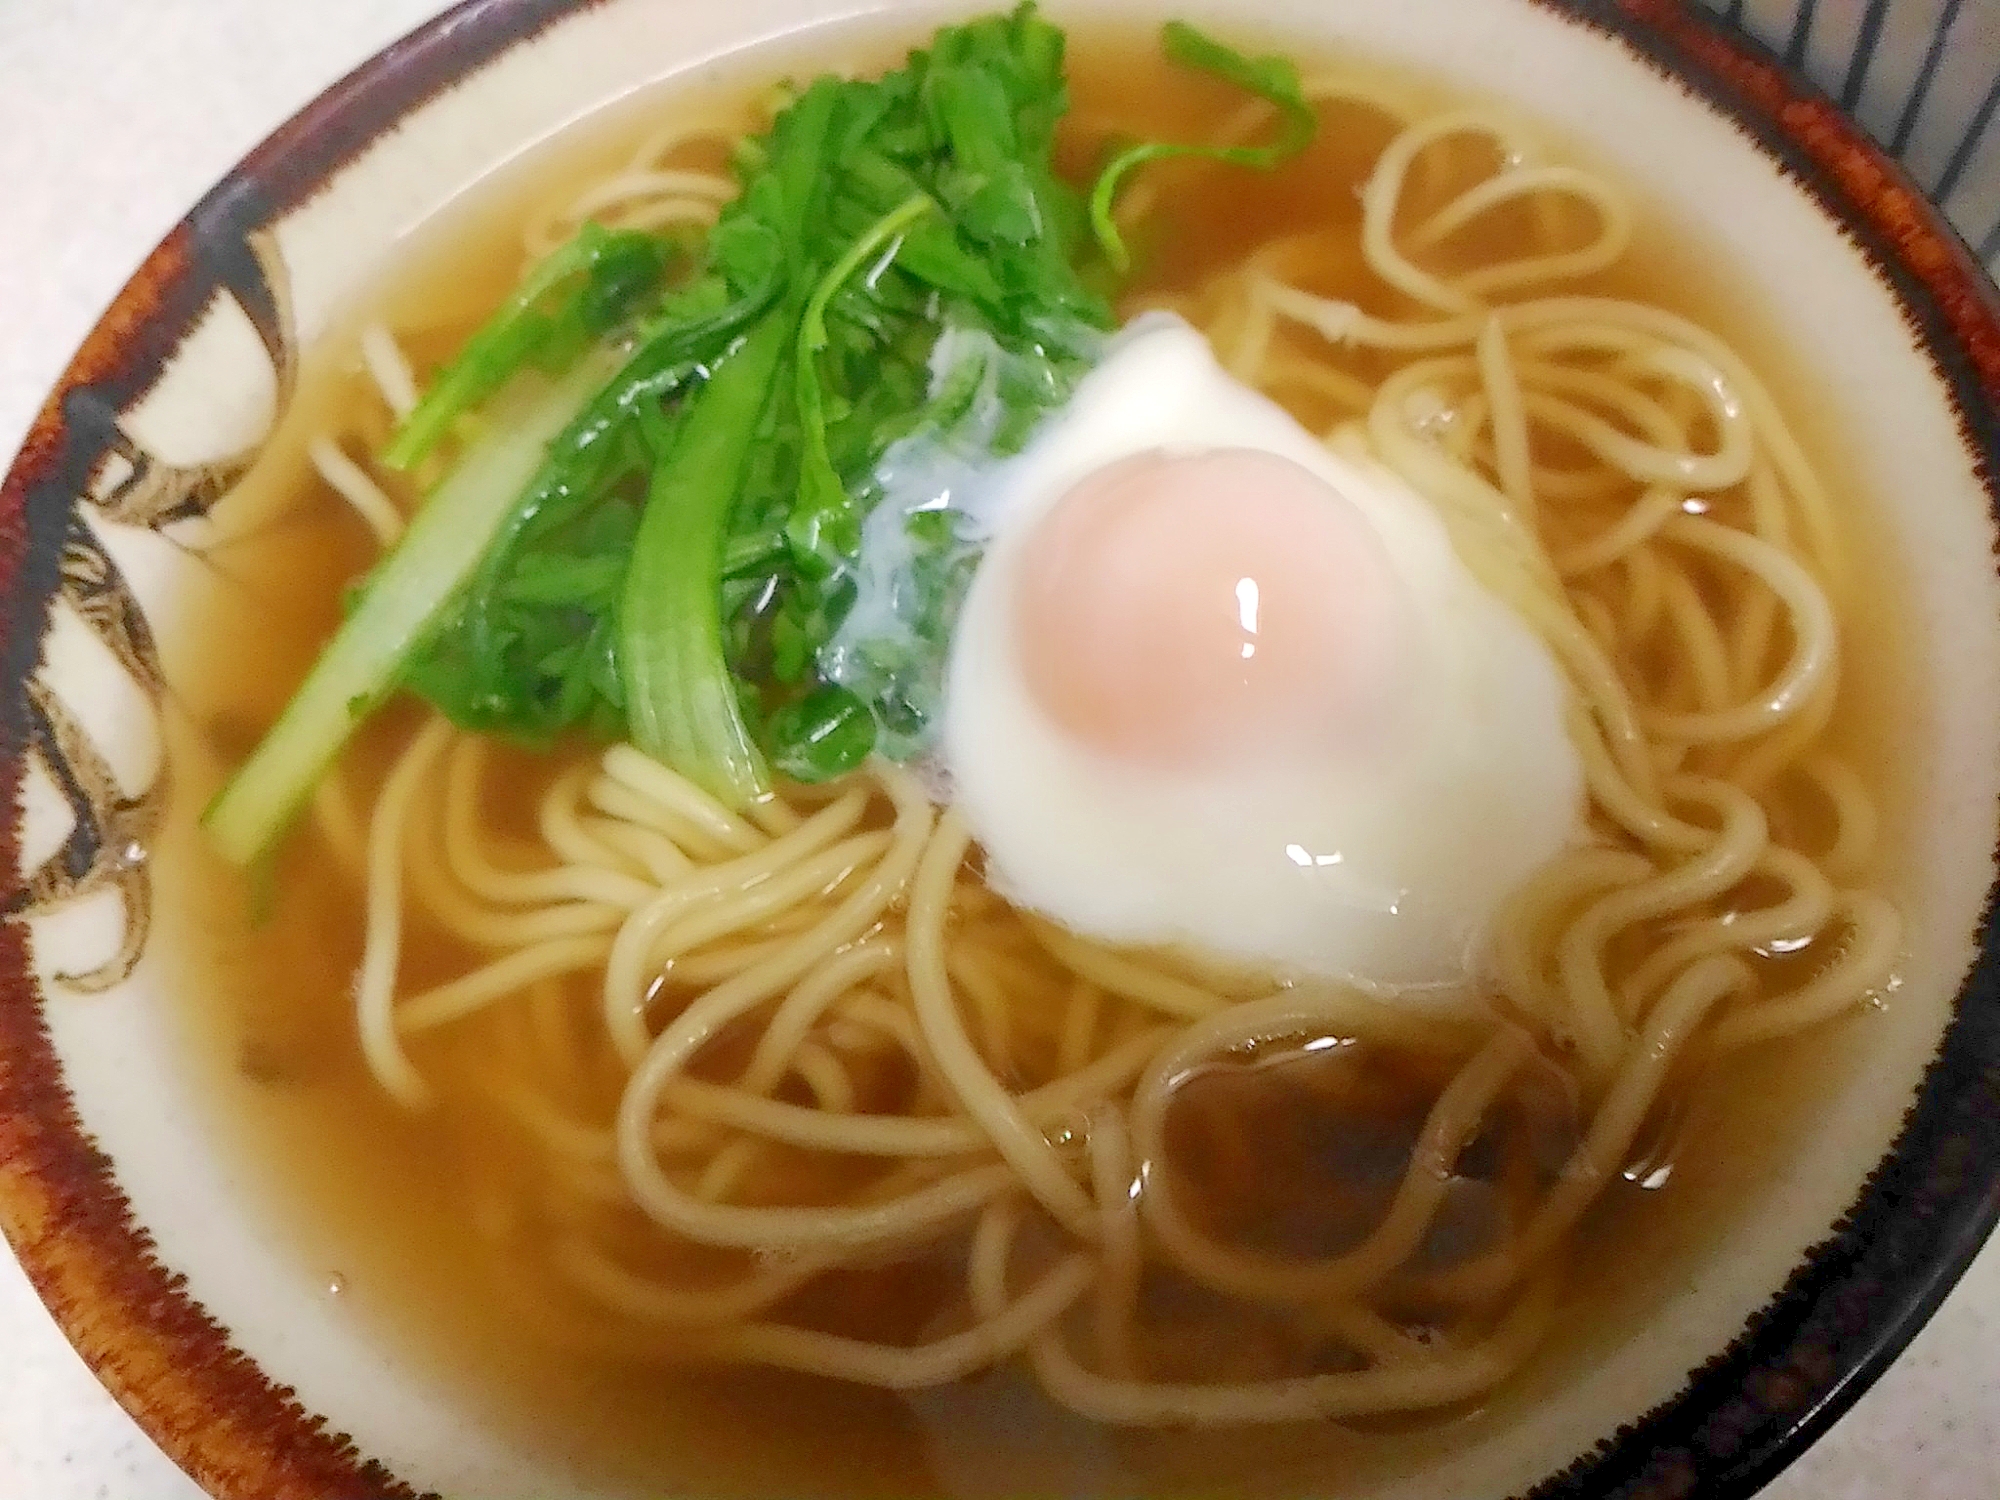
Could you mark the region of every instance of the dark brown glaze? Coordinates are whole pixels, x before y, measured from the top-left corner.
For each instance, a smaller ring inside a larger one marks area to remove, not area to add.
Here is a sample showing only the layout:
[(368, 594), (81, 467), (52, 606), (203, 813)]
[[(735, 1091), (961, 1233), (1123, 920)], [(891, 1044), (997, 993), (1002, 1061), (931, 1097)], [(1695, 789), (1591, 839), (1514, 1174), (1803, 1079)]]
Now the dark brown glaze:
[[(122, 449), (115, 414), (145, 393), (214, 295), (229, 294), (244, 308), (283, 379), (291, 358), (282, 306), (253, 247), (255, 233), (318, 190), (339, 168), (413, 109), (587, 0), (469, 0), (352, 72), (271, 135), (164, 238), (93, 329), (42, 406), (0, 491), (0, 794), (10, 812), (0, 826), (6, 909), (20, 909), (30, 893), (17, 873), (21, 775), (38, 738), (32, 679), (70, 540), (86, 536), (77, 509), (107, 456)], [(182, 1279), (161, 1261), (79, 1118), (47, 1030), (42, 1005), (79, 1002), (38, 992), (22, 927), (0, 922), (0, 1225), (41, 1298), (98, 1378), (166, 1453), (208, 1491), (227, 1500), (415, 1500), (415, 1493), (264, 1375), (187, 1293)], [(196, 502), (143, 519), (164, 525), (199, 511), (210, 490), (189, 487)]]
[[(1900, 1138), (1843, 1221), (1729, 1351), (1692, 1375), (1684, 1392), (1532, 1492), (1537, 1500), (1671, 1500), (1749, 1495), (1836, 1417), (1922, 1325), (2000, 1215), (2000, 935), (1989, 896), (1978, 962)], [(19, 795), (25, 758), (35, 748), (31, 681), (81, 500), (119, 436), (114, 415), (148, 389), (203, 307), (220, 291), (244, 307), (282, 379), (293, 357), (282, 302), (255, 250), (255, 237), (413, 109), (590, 0), (469, 0), (360, 67), (270, 135), (165, 238), (95, 328), (42, 408), (0, 494), (0, 793), (14, 814), (0, 825), (0, 864), (17, 907)], [(221, 1500), (414, 1500), (413, 1492), (269, 1380), (195, 1302), (134, 1220), (106, 1159), (82, 1128), (46, 1028), (42, 1006), (75, 1002), (39, 994), (19, 925), (0, 922), (0, 1225), (54, 1316), (101, 1380), (174, 1460)], [(1950, 389), (1969, 448), (1989, 478), (2000, 471), (2000, 321), (1991, 284), (1917, 189), (1836, 109), (1763, 54), (1680, 0), (1536, 0), (1570, 19), (1605, 31), (1744, 127), (1844, 226), (1891, 286)], [(191, 483), (148, 524), (196, 513), (208, 492)]]
[[(262, 1500), (412, 1500), (413, 1493), (269, 1381), (186, 1292), (181, 1280), (155, 1257), (149, 1235), (134, 1222), (107, 1160), (81, 1126), (48, 1033), (21, 926), (0, 922), (0, 1224), (39, 1294), (98, 1378), (172, 1458), (213, 1494)], [(206, 299), (191, 264), (185, 223), (163, 241), (90, 335), (42, 409), (0, 493), (0, 598), (8, 602), (0, 632), (1, 732), (0, 793), (11, 813), (0, 826), (0, 869), (8, 872), (10, 905), (17, 894), (19, 800), (24, 754), (33, 742), (32, 674), (80, 496), (107, 450), (102, 435), (80, 433), (63, 410), (76, 391), (143, 387), (174, 342), (162, 329), (184, 325)], [(88, 1003), (54, 995), (48, 1003)]]

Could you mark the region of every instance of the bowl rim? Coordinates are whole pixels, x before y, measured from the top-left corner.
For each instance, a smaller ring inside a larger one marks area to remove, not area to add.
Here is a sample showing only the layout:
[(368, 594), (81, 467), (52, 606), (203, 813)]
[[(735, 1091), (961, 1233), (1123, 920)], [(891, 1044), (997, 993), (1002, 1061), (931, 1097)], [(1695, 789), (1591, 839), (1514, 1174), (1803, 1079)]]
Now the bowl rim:
[[(2000, 1218), (2000, 881), (1983, 901), (1976, 956), (1903, 1126), (1845, 1215), (1726, 1350), (1692, 1373), (1681, 1391), (1529, 1491), (1532, 1500), (1705, 1496), (1745, 1500), (1807, 1447), (1867, 1389), (1931, 1316)], [(100, 1381), (169, 1457), (220, 1500), (415, 1500), (415, 1491), (271, 1381), (162, 1265), (77, 1112), (50, 1037), (21, 922), (0, 922), (0, 1226), (44, 1303)], [(251, 149), (156, 246), (97, 322), (45, 400), (0, 488), (0, 795), (11, 812), (0, 831), (0, 870), (18, 871), (21, 793), (35, 715), (28, 693), (78, 497), (119, 441), (114, 413), (144, 393), (217, 291), (236, 293), (255, 317), (261, 282), (242, 250), (249, 233), (311, 197), (326, 180), (414, 109), (595, 0), (463, 0), (356, 66)], [(1896, 299), (1941, 378), (1995, 516), (2000, 519), (2000, 292), (1934, 204), (1836, 104), (1764, 46), (1686, 0), (1523, 0), (1609, 37), (1742, 129), (1853, 240)], [(5, 911), (26, 906), (21, 879), (10, 874)]]

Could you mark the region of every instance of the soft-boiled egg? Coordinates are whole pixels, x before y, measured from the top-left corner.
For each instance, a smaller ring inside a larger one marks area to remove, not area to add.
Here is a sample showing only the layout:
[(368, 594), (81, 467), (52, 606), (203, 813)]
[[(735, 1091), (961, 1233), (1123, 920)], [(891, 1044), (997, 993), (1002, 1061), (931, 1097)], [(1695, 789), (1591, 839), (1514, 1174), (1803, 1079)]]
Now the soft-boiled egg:
[(961, 611), (947, 666), (940, 751), (953, 799), (985, 852), (988, 881), (1009, 898), (1080, 933), (1124, 945), (1185, 944), (1286, 974), (1335, 976), (1379, 987), (1458, 985), (1475, 972), (1495, 910), (1536, 868), (1580, 834), (1584, 777), (1564, 727), (1565, 685), (1545, 646), (1515, 614), (1473, 580), (1430, 505), (1384, 468), (1331, 452), (1279, 407), (1226, 374), (1199, 333), (1177, 319), (1151, 315), (1129, 328), (1021, 454), (982, 477), (977, 509), (990, 536)]

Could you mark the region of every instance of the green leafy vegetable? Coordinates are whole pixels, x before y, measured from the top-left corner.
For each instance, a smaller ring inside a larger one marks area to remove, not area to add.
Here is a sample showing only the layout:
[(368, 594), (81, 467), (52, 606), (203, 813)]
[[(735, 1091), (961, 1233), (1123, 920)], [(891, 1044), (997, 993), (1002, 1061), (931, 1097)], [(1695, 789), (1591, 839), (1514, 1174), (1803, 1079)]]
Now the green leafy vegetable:
[(897, 235), (937, 207), (931, 198), (919, 191), (902, 201), (857, 238), (820, 280), (807, 301), (797, 337), (795, 395), (804, 443), (796, 502), (786, 528), (793, 557), (799, 566), (827, 573), (858, 546), (859, 539), (849, 493), (835, 469), (828, 449), (826, 404), (818, 359), (831, 340), (826, 321), (829, 302), (871, 257), (882, 255), (884, 268), (895, 256)]
[(476, 449), (426, 501), (397, 548), (374, 573), (363, 595), (277, 723), (204, 813), (204, 822), (223, 855), (245, 866), (267, 854), (359, 722), (393, 687), (402, 661), (433, 622), (441, 604), (472, 572), (524, 486), (532, 481), (552, 438), (574, 429), (578, 414), (609, 373), (606, 360), (587, 360), (554, 386), (537, 379), (509, 391), (496, 406), (493, 439)]
[(844, 687), (826, 685), (785, 706), (772, 716), (769, 728), (773, 765), (783, 774), (801, 782), (820, 782), (858, 768), (876, 745), (876, 723), (868, 706)]
[(381, 455), (385, 465), (407, 471), (430, 452), (457, 418), (491, 396), (522, 368), (562, 369), (592, 341), (624, 321), (660, 284), (668, 254), (666, 243), (651, 234), (608, 230), (588, 222), (576, 236), (538, 263), (504, 306), (478, 329), (399, 426)]
[(761, 756), (744, 721), (733, 679), (725, 663), (716, 584), (728, 517), (770, 387), (793, 331), (788, 313), (768, 313), (738, 348), (726, 355), (703, 391), (661, 446), (621, 599), (619, 626), (626, 705), (633, 741), (639, 748), (678, 769), (726, 803), (741, 806), (764, 794), (768, 784)]
[(1092, 230), (1107, 259), (1121, 272), (1129, 266), (1129, 256), (1112, 214), (1118, 188), (1130, 173), (1148, 163), (1162, 159), (1196, 157), (1264, 170), (1274, 169), (1310, 146), (1318, 127), (1315, 112), (1304, 96), (1295, 63), (1281, 56), (1246, 57), (1184, 22), (1173, 21), (1163, 28), (1163, 49), (1174, 62), (1210, 74), (1269, 101), (1279, 109), (1281, 121), (1277, 138), (1266, 146), (1218, 146), (1153, 143), (1134, 145), (1116, 157), (1100, 174), (1090, 198)]
[[(852, 593), (847, 577), (880, 454), (924, 417), (931, 350), (945, 321), (988, 329), (1039, 373), (1022, 387), (1021, 432), (1065, 396), (1110, 311), (1083, 284), (1075, 264), (1088, 247), (1080, 199), (1054, 175), (1049, 158), (1063, 97), (1061, 33), (1027, 9), (944, 30), (903, 69), (875, 81), (815, 80), (737, 153), (742, 187), (709, 236), (703, 273), (646, 323), (651, 332), (787, 300), (797, 313), (797, 338), (777, 369), (734, 499), (712, 582), (725, 656), (751, 720), (814, 688), (818, 654), (842, 619)], [(650, 458), (638, 420), (608, 423), (591, 471), (520, 511), (401, 679), (464, 726), (541, 743), (571, 727), (613, 735), (627, 724), (625, 638), (609, 608), (647, 501)], [(649, 388), (639, 404), (686, 417), (705, 400), (699, 373), (674, 388)]]
[(479, 432), (360, 591), (354, 610), (275, 729), (210, 810), (207, 822), (230, 857), (246, 863), (268, 849), (361, 716), (396, 688), (410, 689), (466, 728), (543, 744), (564, 733), (622, 734), (732, 804), (761, 796), (771, 771), (808, 781), (844, 773), (870, 753), (917, 754), (939, 706), (948, 638), (983, 541), (941, 502), (1017, 450), (1084, 376), (1112, 325), (1103, 257), (1124, 263), (1111, 211), (1120, 182), (1144, 161), (1189, 154), (1269, 168), (1305, 147), (1314, 123), (1289, 62), (1246, 58), (1179, 22), (1164, 31), (1170, 56), (1271, 100), (1285, 116), (1277, 140), (1264, 147), (1135, 146), (1108, 165), (1088, 202), (1053, 170), (1055, 131), (1067, 107), (1063, 33), (1029, 5), (940, 30), (900, 68), (872, 81), (822, 77), (790, 93), (764, 133), (740, 142), (733, 158), (740, 190), (699, 245), (591, 225), (539, 264), (444, 370), (386, 447), (384, 462), (407, 469), (432, 453), (463, 415), (480, 414)]
[(921, 752), (943, 700), (944, 668), (959, 609), (984, 546), (964, 507), (989, 481), (997, 462), (1017, 450), (1027, 436), (1018, 414), (1036, 408), (1037, 365), (1010, 353), (981, 329), (947, 328), (932, 352), (932, 394), (915, 429), (885, 454), (874, 478), (880, 492), (865, 522), (852, 606), (816, 655), (819, 673), (867, 702), (878, 725), (877, 748), (893, 759), (907, 759)]
[(675, 297), (616, 375), (601, 387), (530, 486), (518, 493), (475, 570), (400, 669), (399, 680), (464, 727), (543, 744), (571, 727), (615, 736), (626, 723), (616, 615), (654, 464), (646, 426), (661, 419), (665, 405), (699, 388), (716, 362), (770, 301), (754, 296), (719, 307), (719, 289), (699, 283)]

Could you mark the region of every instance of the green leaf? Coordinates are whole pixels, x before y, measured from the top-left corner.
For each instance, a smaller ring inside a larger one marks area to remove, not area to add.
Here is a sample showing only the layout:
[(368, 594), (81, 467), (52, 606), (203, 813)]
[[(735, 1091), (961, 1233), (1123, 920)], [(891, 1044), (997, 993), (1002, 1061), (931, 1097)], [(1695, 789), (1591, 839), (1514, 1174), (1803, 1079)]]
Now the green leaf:
[(767, 752), (775, 769), (793, 780), (808, 783), (827, 781), (861, 766), (874, 746), (877, 728), (867, 706), (857, 696), (838, 686), (823, 686), (772, 714), (766, 733)]
[(936, 210), (929, 196), (918, 192), (884, 215), (850, 245), (813, 288), (798, 329), (795, 370), (795, 395), (804, 441), (797, 499), (786, 528), (794, 559), (803, 569), (826, 572), (859, 543), (849, 496), (829, 456), (827, 435), (828, 413), (817, 357), (828, 347), (827, 306), (835, 292), (872, 260), (879, 257), (878, 272), (896, 257), (898, 234), (918, 219)]

